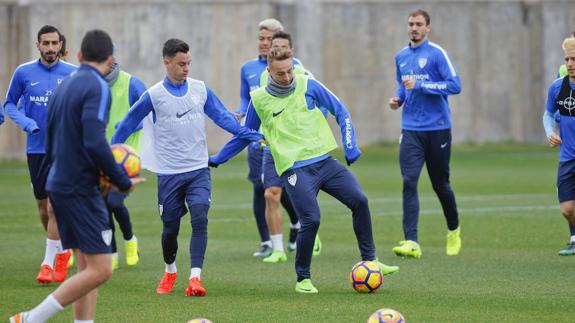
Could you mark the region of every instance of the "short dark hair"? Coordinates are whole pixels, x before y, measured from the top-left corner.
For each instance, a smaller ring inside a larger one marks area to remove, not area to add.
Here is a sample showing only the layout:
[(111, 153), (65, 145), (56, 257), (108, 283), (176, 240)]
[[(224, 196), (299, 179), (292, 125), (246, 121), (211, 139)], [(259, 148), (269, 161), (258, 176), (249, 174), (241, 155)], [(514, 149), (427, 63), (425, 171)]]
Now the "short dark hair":
[(41, 38), (42, 35), (45, 34), (50, 33), (54, 33), (54, 32), (58, 33), (60, 42), (62, 40), (61, 38), (62, 36), (59, 30), (55, 27), (51, 25), (43, 25), (45, 26), (41, 27), (37, 34), (37, 41), (40, 42)]
[(283, 31), (279, 31), (275, 33), (274, 34), (272, 37), (272, 43), (274, 39), (284, 39), (288, 40), (289, 46), (290, 48), (294, 47), (292, 45), (292, 39), (291, 34), (288, 33)]
[(572, 31), (570, 35), (571, 37), (575, 37), (575, 30), (573, 31)]
[(101, 63), (107, 60), (113, 53), (113, 45), (111, 37), (104, 31), (98, 29), (94, 29), (86, 33), (82, 41), (81, 46), (81, 51), (84, 60), (90, 62)]
[(426, 22), (426, 25), (429, 25), (431, 21), (431, 20), (430, 16), (428, 12), (422, 9), (418, 9), (409, 13), (408, 17), (410, 17), (423, 16)]
[(163, 52), (162, 53), (164, 58), (173, 58), (178, 52), (187, 53), (189, 52), (189, 45), (185, 42), (179, 39), (173, 38), (171, 38), (166, 41), (163, 48)]

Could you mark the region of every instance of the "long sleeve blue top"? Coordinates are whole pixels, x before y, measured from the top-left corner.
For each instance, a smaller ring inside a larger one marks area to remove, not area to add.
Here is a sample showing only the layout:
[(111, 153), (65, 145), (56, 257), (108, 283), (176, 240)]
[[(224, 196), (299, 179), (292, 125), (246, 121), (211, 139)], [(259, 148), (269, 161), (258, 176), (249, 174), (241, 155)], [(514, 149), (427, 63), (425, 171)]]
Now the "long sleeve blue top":
[[(360, 152), (356, 144), (355, 133), (351, 117), (347, 109), (336, 96), (317, 80), (312, 79), (308, 79), (307, 90), (305, 94), (307, 105), (309, 109), (314, 109), (320, 106), (328, 110), (335, 118), (340, 128), (342, 137), (344, 152), (346, 159), (352, 162), (359, 158)], [(224, 163), (242, 151), (249, 143), (251, 142), (235, 136), (221, 149), (219, 153), (210, 157), (210, 163), (217, 165)], [(245, 124), (246, 127), (256, 130), (260, 127), (261, 121), (255, 110), (251, 101), (249, 101)], [(329, 157), (325, 155), (308, 160), (297, 161), (291, 169), (294, 169), (309, 165)]]
[[(48, 102), (53, 93), (60, 83), (72, 73), (77, 70), (77, 66), (60, 60), (55, 64), (49, 67), (41, 63), (40, 59), (20, 65), (15, 71), (9, 85), (4, 106), (7, 116), (15, 122), (21, 129), (27, 133), (27, 153), (32, 154), (45, 153), (45, 133)], [(22, 106), (18, 107), (18, 101)]]
[[(262, 138), (261, 134), (256, 133), (240, 125), (232, 113), (228, 111), (218, 97), (206, 86), (207, 94), (207, 98), (204, 107), (204, 113), (220, 127), (231, 133), (256, 141)], [(154, 123), (155, 121), (155, 111), (148, 91), (146, 91), (132, 107), (124, 119), (119, 124), (115, 134), (112, 138), (112, 143), (122, 143), (135, 131), (142, 120), (151, 112)], [(186, 95), (188, 88), (188, 82), (184, 81), (181, 85), (170, 82), (166, 76), (162, 82), (166, 89), (173, 95), (179, 97)]]
[[(397, 91), (396, 95), (400, 100), (400, 105), (403, 105), (402, 118), (402, 130), (425, 131), (449, 129), (452, 125), (448, 100), (448, 95), (461, 93), (461, 82), (456, 70), (445, 50), (436, 44), (426, 40), (416, 47), (407, 46), (397, 53), (395, 59), (396, 69)], [(408, 79), (416, 79), (415, 87), (409, 91), (404, 88), (403, 81)]]
[[(560, 162), (570, 161), (575, 159), (575, 111), (573, 112), (573, 116), (565, 116), (557, 113), (560, 107), (557, 101), (561, 89), (563, 78), (558, 78), (549, 86), (546, 104), (546, 110), (555, 117), (559, 124), (560, 135), (562, 142), (560, 146)], [(572, 96), (575, 101), (575, 83), (569, 82), (570, 89), (574, 91)]]
[(98, 194), (100, 170), (121, 190), (128, 190), (131, 186), (131, 181), (125, 173), (116, 162), (105, 136), (106, 127), (108, 120), (111, 101), (110, 89), (100, 73), (93, 67), (83, 64), (75, 74), (61, 83), (49, 102), (46, 133), (46, 152), (50, 160), (51, 164), (46, 187), (48, 191), (66, 194)]

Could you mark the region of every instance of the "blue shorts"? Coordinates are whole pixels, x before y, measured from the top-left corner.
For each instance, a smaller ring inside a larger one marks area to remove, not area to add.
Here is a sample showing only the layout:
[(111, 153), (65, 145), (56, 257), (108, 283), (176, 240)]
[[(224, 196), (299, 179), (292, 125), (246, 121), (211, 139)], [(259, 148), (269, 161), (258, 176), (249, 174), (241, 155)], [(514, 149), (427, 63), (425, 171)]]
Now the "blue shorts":
[(111, 253), (111, 249), (112, 231), (109, 224), (109, 216), (104, 199), (99, 195), (72, 195), (50, 192), (50, 201), (54, 211), (63, 247), (64, 249), (76, 248), (87, 254), (96, 254)]
[(264, 149), (262, 164), (263, 162), (263, 173), (262, 177), (263, 183), (264, 188), (266, 189), (270, 187), (282, 187), (282, 181), (280, 177), (279, 177), (275, 168), (275, 164), (270, 149)]
[(557, 180), (557, 184), (558, 198), (560, 203), (568, 201), (575, 200), (575, 160), (568, 161), (559, 163)]
[(252, 146), (250, 143), (247, 150), (248, 158), (248, 164), (249, 170), (247, 178), (250, 181), (255, 184), (262, 182), (262, 170), (263, 150)]
[(158, 176), (158, 203), (160, 215), (164, 222), (169, 222), (177, 220), (187, 213), (186, 203), (190, 208), (194, 205), (200, 204), (209, 206), (211, 201), (211, 181), (210, 170), (207, 168), (200, 169), (185, 173), (172, 175), (162, 175)]
[(49, 196), (45, 188), (50, 167), (48, 159), (46, 154), (28, 154), (27, 159), (31, 182), (35, 198), (38, 200), (46, 199)]

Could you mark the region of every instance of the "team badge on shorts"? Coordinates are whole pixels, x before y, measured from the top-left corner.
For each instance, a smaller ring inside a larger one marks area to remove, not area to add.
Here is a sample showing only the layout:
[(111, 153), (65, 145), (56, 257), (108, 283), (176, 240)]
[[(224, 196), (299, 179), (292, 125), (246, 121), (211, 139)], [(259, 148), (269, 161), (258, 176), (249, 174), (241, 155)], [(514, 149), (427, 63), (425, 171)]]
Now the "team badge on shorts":
[(427, 58), (419, 58), (418, 63), (419, 67), (422, 69), (424, 68), (427, 62)]
[(103, 240), (107, 246), (110, 246), (112, 239), (112, 230), (110, 229), (106, 230), (101, 231), (101, 235)]
[(295, 174), (290, 175), (288, 178), (288, 182), (291, 186), (295, 186), (297, 181), (297, 174), (293, 173)]

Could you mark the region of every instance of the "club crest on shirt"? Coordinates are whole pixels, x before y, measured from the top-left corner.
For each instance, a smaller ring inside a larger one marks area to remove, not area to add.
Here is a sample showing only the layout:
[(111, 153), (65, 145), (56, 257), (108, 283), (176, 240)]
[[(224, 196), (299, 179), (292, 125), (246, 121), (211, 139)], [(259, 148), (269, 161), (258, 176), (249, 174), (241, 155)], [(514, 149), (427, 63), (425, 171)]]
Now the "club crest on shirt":
[(101, 231), (101, 235), (103, 240), (107, 246), (110, 246), (112, 239), (112, 230), (110, 229), (106, 230)]
[(295, 186), (297, 182), (297, 174), (293, 173), (295, 174), (290, 175), (288, 178), (288, 182), (291, 186)]
[(427, 58), (419, 58), (418, 60), (418, 64), (421, 69), (423, 69), (425, 66), (427, 62)]

